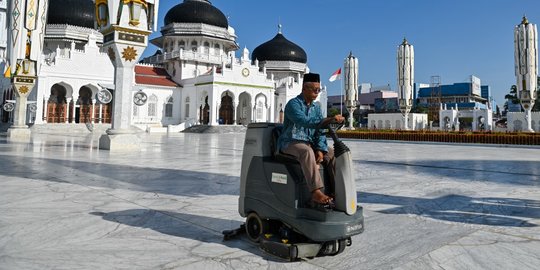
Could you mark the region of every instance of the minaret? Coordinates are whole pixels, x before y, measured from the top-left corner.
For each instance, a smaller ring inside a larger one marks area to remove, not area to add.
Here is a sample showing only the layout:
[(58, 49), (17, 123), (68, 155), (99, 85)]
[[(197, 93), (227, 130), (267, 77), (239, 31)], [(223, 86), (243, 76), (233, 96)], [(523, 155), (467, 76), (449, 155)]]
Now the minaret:
[(408, 115), (412, 107), (413, 97), (414, 71), (414, 47), (410, 44), (404, 39), (402, 44), (398, 46), (397, 57), (397, 63), (398, 79), (397, 83), (398, 89), (398, 97), (400, 110), (404, 117), (404, 129), (407, 130), (409, 129), (408, 120)]
[(537, 89), (538, 63), (538, 49), (537, 44), (538, 40), (537, 35), (537, 26), (528, 22), (527, 18), (524, 16), (521, 24), (517, 25), (514, 30), (515, 56), (515, 71), (517, 83), (518, 96), (525, 111), (526, 127), (526, 131), (530, 132), (534, 132), (531, 125), (531, 111), (535, 101)]
[(359, 72), (358, 65), (358, 59), (352, 55), (351, 51), (349, 55), (344, 62), (344, 87), (346, 96), (345, 97), (345, 104), (347, 109), (349, 113), (349, 129), (353, 129), (353, 121), (354, 117), (353, 114), (356, 108), (358, 97), (358, 76)]

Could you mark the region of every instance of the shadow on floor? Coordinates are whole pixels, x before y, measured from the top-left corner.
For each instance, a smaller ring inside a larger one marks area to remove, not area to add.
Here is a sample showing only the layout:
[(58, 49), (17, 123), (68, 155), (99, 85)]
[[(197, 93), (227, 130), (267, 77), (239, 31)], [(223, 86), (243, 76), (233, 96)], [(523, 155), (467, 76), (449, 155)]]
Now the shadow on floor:
[[(264, 259), (269, 261), (284, 262), (265, 253), (259, 250), (258, 246), (249, 242), (245, 236), (238, 237), (240, 238), (223, 241), (222, 230), (238, 228), (242, 223), (238, 221), (228, 220), (218, 218), (166, 211), (159, 211), (148, 209), (130, 209), (128, 210), (107, 213), (99, 212), (92, 212), (89, 214), (100, 216), (105, 220), (134, 227), (138, 227), (152, 230), (175, 237), (185, 238), (207, 243), (220, 244), (230, 248), (234, 248), (249, 252)], [(190, 247), (195, 248), (199, 246), (198, 242), (191, 244), (187, 243), (186, 248)], [(232, 252), (226, 251), (227, 255)], [(238, 259), (242, 258), (239, 255)]]
[(69, 160), (34, 157), (8, 156), (0, 154), (0, 161), (1, 175), (56, 182), (76, 184), (87, 186), (147, 192), (196, 197), (202, 195), (239, 195), (239, 177), (212, 173), (175, 169), (153, 168)]
[(478, 197), (478, 198), (452, 194), (431, 199), (407, 197), (364, 192), (357, 193), (359, 203), (398, 205), (396, 207), (376, 212), (387, 214), (411, 214), (435, 219), (462, 223), (495, 226), (524, 227), (535, 227), (539, 225), (527, 221), (527, 219), (536, 219), (540, 218), (540, 201), (534, 200), (506, 198)]

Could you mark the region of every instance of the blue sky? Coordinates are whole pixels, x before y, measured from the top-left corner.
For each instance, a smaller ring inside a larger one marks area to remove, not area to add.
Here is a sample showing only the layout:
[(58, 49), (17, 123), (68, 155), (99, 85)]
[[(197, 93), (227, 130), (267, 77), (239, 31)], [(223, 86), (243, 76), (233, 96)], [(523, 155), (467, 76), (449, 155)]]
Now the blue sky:
[[(236, 31), (240, 48), (247, 47), (251, 52), (259, 45), (273, 38), (277, 32), (278, 21), (282, 23), (284, 36), (302, 47), (308, 55), (308, 64), (312, 72), (320, 73), (328, 87), (330, 96), (340, 94), (339, 80), (331, 84), (327, 80), (333, 72), (343, 65), (344, 58), (352, 51), (359, 60), (361, 82), (368, 82), (377, 86), (389, 84), (396, 90), (396, 49), (405, 36), (415, 49), (415, 83), (429, 83), (432, 75), (439, 75), (443, 84), (466, 82), (471, 74), (479, 77), (484, 85), (490, 85), (494, 97), (499, 105), (504, 103), (503, 97), (515, 83), (513, 30), (525, 13), (531, 23), (540, 24), (540, 0), (321, 0), (211, 0), (212, 4), (229, 17), (229, 23)], [(160, 28), (168, 10), (184, 0), (161, 0), (160, 5)], [(152, 55), (156, 48), (150, 45), (144, 55)], [(159, 31), (151, 36), (160, 36)]]

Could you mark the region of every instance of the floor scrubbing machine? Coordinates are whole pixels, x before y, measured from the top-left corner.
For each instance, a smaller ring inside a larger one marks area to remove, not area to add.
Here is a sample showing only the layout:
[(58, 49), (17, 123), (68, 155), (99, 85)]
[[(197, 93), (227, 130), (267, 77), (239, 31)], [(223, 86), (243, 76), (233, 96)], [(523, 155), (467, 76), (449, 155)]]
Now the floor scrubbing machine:
[[(352, 244), (351, 236), (362, 233), (364, 229), (363, 209), (358, 204), (350, 150), (337, 136), (335, 130), (329, 127), (329, 133), (334, 141), (334, 149), (336, 160), (335, 184), (333, 190), (335, 197), (333, 207), (314, 207), (311, 201), (311, 196), (299, 164), (295, 159), (276, 150), (277, 139), (282, 131), (282, 125), (273, 123), (251, 123), (247, 129), (243, 153), (241, 173), (241, 187), (239, 201), (239, 213), (247, 221), (237, 230), (224, 231), (224, 239), (227, 240), (240, 233), (246, 233), (249, 240), (256, 243), (266, 252), (291, 261), (319, 256), (337, 255)], [(327, 184), (328, 177), (321, 165), (320, 173)]]

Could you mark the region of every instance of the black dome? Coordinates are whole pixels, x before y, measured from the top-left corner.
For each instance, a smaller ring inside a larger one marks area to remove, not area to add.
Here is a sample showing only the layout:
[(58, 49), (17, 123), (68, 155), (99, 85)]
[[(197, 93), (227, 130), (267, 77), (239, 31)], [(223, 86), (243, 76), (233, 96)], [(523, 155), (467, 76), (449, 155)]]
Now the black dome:
[(252, 54), (252, 59), (256, 59), (260, 61), (291, 61), (303, 63), (307, 63), (307, 56), (305, 51), (299, 46), (292, 42), (288, 40), (279, 32), (273, 39), (269, 41), (262, 44), (255, 49)]
[(224, 14), (218, 9), (212, 5), (209, 1), (203, 0), (184, 0), (184, 2), (175, 6), (168, 11), (164, 19), (165, 26), (171, 23), (203, 23), (220, 27), (224, 28), (228, 28), (228, 21)]
[(89, 28), (95, 28), (94, 24), (95, 18), (95, 9), (94, 4), (92, 0), (50, 0), (49, 3), (48, 13), (48, 17), (47, 24), (65, 24)]

